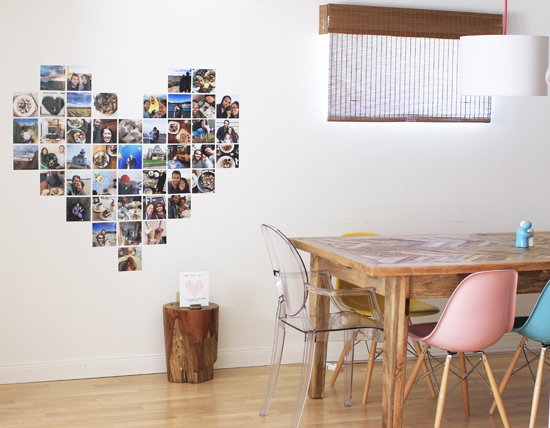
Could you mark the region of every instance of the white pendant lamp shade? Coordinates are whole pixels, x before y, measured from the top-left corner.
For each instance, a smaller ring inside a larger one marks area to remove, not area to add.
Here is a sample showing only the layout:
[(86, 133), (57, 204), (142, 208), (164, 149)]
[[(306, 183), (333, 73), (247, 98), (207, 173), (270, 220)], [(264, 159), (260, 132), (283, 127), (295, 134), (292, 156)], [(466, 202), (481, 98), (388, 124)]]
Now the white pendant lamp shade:
[(481, 36), (464, 36), (460, 38), (459, 53), (459, 95), (525, 96), (535, 96), (548, 95), (548, 86), (546, 80), (546, 74), (548, 69), (549, 45), (549, 38), (545, 36), (507, 35), (485, 35)]

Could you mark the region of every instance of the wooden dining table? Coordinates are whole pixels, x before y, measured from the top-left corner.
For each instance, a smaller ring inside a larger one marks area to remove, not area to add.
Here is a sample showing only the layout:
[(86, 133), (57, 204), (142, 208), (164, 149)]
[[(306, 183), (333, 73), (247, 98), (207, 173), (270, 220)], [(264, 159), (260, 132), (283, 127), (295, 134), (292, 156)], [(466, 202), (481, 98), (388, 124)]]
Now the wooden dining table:
[[(406, 378), (406, 357), (409, 299), (449, 297), (461, 280), (471, 273), (488, 270), (513, 269), (519, 272), (518, 294), (539, 293), (550, 278), (550, 232), (537, 232), (534, 237), (534, 246), (526, 248), (515, 247), (516, 233), (486, 233), (431, 235), (408, 235), (398, 236), (294, 238), (290, 239), (297, 249), (310, 253), (311, 271), (328, 270), (332, 276), (362, 287), (374, 287), (376, 292), (385, 296), (382, 420), (383, 428), (397, 428), (402, 426), (403, 410), (403, 395)], [(309, 389), (310, 398), (321, 398), (324, 394), (327, 341), (317, 342), (313, 372)], [(329, 313), (330, 302), (327, 297), (311, 294), (309, 306), (311, 315)]]

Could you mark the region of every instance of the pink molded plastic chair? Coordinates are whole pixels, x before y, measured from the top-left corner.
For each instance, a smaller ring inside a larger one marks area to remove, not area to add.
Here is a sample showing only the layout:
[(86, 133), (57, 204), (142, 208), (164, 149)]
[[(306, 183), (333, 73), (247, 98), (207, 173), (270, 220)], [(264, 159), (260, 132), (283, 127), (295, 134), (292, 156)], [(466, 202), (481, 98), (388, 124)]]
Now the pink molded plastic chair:
[[(308, 275), (302, 260), (293, 244), (278, 230), (272, 226), (262, 224), (262, 230), (269, 253), (278, 294), (278, 306), (271, 368), (260, 416), (266, 416), (273, 396), (282, 357), (286, 329), (291, 328), (305, 334), (302, 371), (300, 377), (297, 397), (290, 426), (293, 428), (298, 426), (304, 406), (311, 377), (315, 347), (318, 340), (326, 340), (325, 333), (343, 331), (345, 340), (350, 343), (358, 330), (370, 340), (381, 341), (382, 317), (376, 301), (374, 289), (370, 288), (343, 290), (334, 290), (328, 272), (311, 272), (311, 276), (322, 288), (309, 284)], [(313, 293), (330, 298), (332, 302), (340, 312), (314, 316), (309, 315), (306, 305), (309, 293)], [(373, 318), (364, 317), (349, 309), (342, 303), (341, 297), (362, 296), (368, 299), (373, 309)], [(344, 405), (351, 405), (351, 397), (353, 361), (353, 346), (345, 356), (344, 367)]]
[(487, 358), (482, 350), (497, 343), (505, 333), (510, 332), (514, 324), (516, 295), (518, 276), (515, 270), (501, 270), (474, 273), (463, 280), (458, 286), (450, 298), (439, 322), (410, 325), (408, 339), (425, 342), (425, 346), (406, 385), (404, 396), (406, 400), (418, 373), (422, 362), (430, 346), (434, 346), (447, 351), (436, 414), (435, 427), (439, 427), (441, 422), (452, 355), (456, 353), (481, 352), (493, 394), (505, 427), (509, 427), (508, 421), (499, 391)]

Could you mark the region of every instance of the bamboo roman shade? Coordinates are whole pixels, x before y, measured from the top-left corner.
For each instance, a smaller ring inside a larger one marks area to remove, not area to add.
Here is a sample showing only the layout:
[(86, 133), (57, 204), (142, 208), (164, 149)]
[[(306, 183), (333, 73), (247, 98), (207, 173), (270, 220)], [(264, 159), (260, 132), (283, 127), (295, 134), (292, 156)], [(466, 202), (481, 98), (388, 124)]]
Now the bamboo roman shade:
[(320, 34), (329, 34), (329, 98), (328, 121), (421, 121), (444, 122), (490, 122), (491, 98), (487, 96), (458, 96), (458, 53), (460, 36), (482, 34), (503, 34), (502, 15), (459, 12), (329, 4), (320, 7)]

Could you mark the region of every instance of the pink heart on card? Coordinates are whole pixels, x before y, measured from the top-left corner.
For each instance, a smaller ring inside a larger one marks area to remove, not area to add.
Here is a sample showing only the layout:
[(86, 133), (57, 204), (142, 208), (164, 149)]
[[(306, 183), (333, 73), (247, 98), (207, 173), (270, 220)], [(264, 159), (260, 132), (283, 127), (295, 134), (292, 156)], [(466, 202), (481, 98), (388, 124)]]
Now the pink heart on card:
[(202, 290), (204, 285), (201, 279), (193, 282), (193, 281), (187, 280), (185, 284), (185, 288), (194, 298)]

